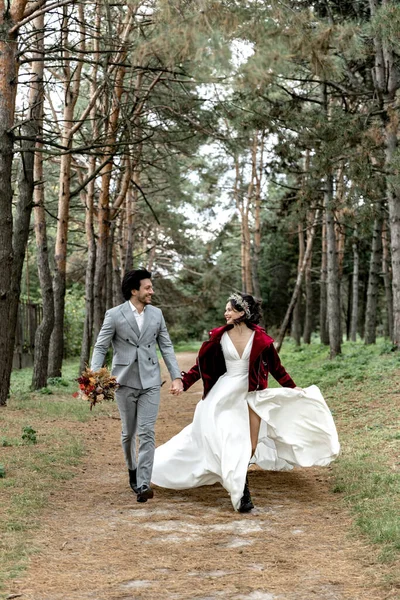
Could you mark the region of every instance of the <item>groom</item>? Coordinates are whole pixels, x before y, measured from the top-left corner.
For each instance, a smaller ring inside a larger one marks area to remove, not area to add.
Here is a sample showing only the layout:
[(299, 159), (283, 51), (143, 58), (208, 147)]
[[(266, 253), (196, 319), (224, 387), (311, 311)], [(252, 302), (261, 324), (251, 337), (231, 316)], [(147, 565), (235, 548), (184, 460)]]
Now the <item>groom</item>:
[[(96, 371), (102, 367), (110, 344), (113, 348), (112, 373), (120, 384), (115, 395), (121, 418), (122, 430), (122, 445), (126, 463), (129, 471), (129, 482), (132, 489), (137, 495), (137, 502), (145, 502), (154, 495), (150, 485), (154, 457), (155, 443), (154, 429), (160, 400), (161, 375), (156, 349), (157, 343), (170, 374), (172, 381), (170, 392), (176, 395), (183, 391), (181, 375), (161, 310), (151, 305), (153, 290), (150, 271), (143, 269), (126, 272), (122, 282), (122, 293), (126, 302), (107, 311), (94, 348), (91, 364), (91, 370)], [(139, 440), (138, 460), (136, 460), (136, 433)]]

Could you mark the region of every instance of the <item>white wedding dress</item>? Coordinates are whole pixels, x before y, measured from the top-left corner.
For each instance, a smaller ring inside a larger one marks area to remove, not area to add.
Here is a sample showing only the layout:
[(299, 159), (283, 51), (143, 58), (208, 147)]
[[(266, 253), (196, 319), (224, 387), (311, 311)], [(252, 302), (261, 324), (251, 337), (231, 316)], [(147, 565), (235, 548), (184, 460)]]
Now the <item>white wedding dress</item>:
[(266, 470), (291, 470), (295, 464), (304, 467), (316, 465), (327, 465), (338, 456), (340, 447), (334, 422), (329, 409), (318, 388), (311, 386), (301, 391), (283, 387), (248, 393), (248, 378), (249, 360), (254, 334), (250, 338), (241, 358), (226, 331), (221, 340), (227, 371), (216, 383), (205, 398), (197, 404), (192, 423), (166, 443), (156, 448), (152, 479), (155, 485), (172, 489), (186, 489), (220, 482), (230, 494), (233, 506), (237, 511), (242, 496), (251, 453), (248, 405), (262, 418), (257, 449), (251, 461)]

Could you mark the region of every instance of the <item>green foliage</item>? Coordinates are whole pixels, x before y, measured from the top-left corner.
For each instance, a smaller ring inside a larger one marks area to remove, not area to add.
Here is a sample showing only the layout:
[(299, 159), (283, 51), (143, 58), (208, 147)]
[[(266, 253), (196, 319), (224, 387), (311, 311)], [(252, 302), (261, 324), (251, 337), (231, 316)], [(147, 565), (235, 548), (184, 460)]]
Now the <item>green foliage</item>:
[(82, 285), (78, 283), (73, 283), (67, 290), (65, 300), (65, 353), (66, 357), (74, 357), (80, 355), (85, 315), (85, 310), (84, 289)]
[[(317, 343), (296, 350), (293, 342), (285, 342), (281, 352), (281, 360), (298, 385), (305, 387), (312, 384), (319, 386), (334, 416), (338, 428), (341, 445), (341, 456), (332, 466), (333, 478), (332, 491), (342, 496), (343, 500), (353, 512), (355, 525), (371, 542), (379, 544), (381, 561), (392, 562), (398, 559), (400, 548), (400, 525), (398, 517), (400, 513), (400, 475), (398, 471), (398, 449), (400, 409), (397, 398), (397, 374), (400, 367), (400, 356), (385, 340), (380, 339), (376, 345), (367, 346), (361, 343), (344, 342), (342, 355), (330, 361), (327, 348)], [(272, 380), (271, 386), (276, 387), (277, 383)]]
[[(57, 391), (57, 398), (45, 396), (30, 391), (32, 368), (12, 372), (12, 392), (7, 408), (4, 408), (0, 425), (0, 439), (7, 441), (8, 450), (4, 454), (4, 463), (0, 469), (0, 495), (2, 499), (2, 518), (0, 522), (0, 597), (4, 587), (5, 582), (20, 575), (26, 565), (28, 558), (36, 549), (32, 542), (32, 536), (39, 525), (40, 513), (47, 504), (50, 495), (59, 489), (63, 481), (69, 480), (73, 477), (85, 451), (83, 441), (70, 423), (91, 419), (106, 413), (101, 405), (93, 418), (86, 403), (73, 399), (72, 394), (76, 389), (76, 376), (78, 369), (76, 361), (72, 363), (67, 361), (64, 370), (64, 381)], [(27, 441), (34, 439), (40, 427), (40, 445)], [(21, 429), (29, 437), (21, 441)], [(31, 425), (25, 425), (28, 418)], [(55, 380), (56, 386), (61, 381)]]
[(48, 385), (54, 387), (58, 388), (59, 387), (68, 387), (69, 383), (65, 378), (61, 377), (49, 377), (47, 381)]
[(53, 393), (51, 389), (47, 387), (44, 387), (39, 390), (38, 390), (40, 394), (45, 395), (51, 395)]
[(36, 444), (37, 442), (36, 431), (30, 426), (27, 426), (23, 427), (22, 439), (25, 444)]
[(389, 48), (397, 52), (400, 52), (399, 32), (400, 30), (400, 9), (399, 4), (396, 0), (383, 3), (377, 9), (374, 16), (371, 21), (371, 35), (376, 36), (385, 42)]

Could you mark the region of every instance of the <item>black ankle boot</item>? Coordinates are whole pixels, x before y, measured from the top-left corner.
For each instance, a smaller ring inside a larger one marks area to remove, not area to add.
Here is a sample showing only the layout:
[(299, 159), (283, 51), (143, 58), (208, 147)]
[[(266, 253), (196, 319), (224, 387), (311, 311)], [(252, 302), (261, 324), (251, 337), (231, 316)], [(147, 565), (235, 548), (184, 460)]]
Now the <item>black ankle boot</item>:
[(250, 512), (254, 507), (254, 505), (252, 501), (250, 491), (248, 485), (248, 481), (246, 477), (246, 481), (244, 489), (242, 498), (241, 499), (239, 508), (239, 512), (244, 513)]
[(129, 483), (132, 490), (137, 494), (138, 491), (137, 486), (137, 471), (135, 468), (134, 470), (128, 469), (129, 473)]

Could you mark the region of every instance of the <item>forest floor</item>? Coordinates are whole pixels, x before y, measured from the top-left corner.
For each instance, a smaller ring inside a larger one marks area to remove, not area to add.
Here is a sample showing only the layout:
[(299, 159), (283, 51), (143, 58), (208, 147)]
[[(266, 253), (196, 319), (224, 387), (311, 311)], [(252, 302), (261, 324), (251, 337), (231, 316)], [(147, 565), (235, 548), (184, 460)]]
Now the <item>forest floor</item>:
[[(75, 478), (57, 484), (40, 518), (40, 527), (34, 534), (33, 544), (35, 551), (29, 558), (27, 569), (11, 582), (6, 597), (27, 600), (218, 600), (389, 600), (400, 599), (400, 590), (383, 585), (390, 568), (378, 561), (378, 551), (352, 529), (352, 520), (339, 495), (332, 492), (331, 468), (296, 469), (287, 473), (265, 472), (253, 467), (249, 475), (250, 488), (256, 508), (249, 514), (244, 515), (234, 512), (227, 492), (219, 485), (180, 492), (155, 487), (155, 497), (144, 505), (137, 502), (129, 487), (120, 444), (120, 423), (116, 406), (111, 404), (107, 414), (100, 413), (88, 422), (70, 422), (70, 428), (85, 439), (86, 453), (76, 470)], [(199, 382), (185, 395), (176, 398), (168, 394), (168, 384), (162, 387), (162, 401), (156, 430), (157, 444), (163, 443), (191, 421), (194, 407), (202, 395)], [(179, 355), (180, 367), (187, 368), (193, 364), (194, 353)], [(41, 430), (52, 427), (51, 419), (42, 421)]]

